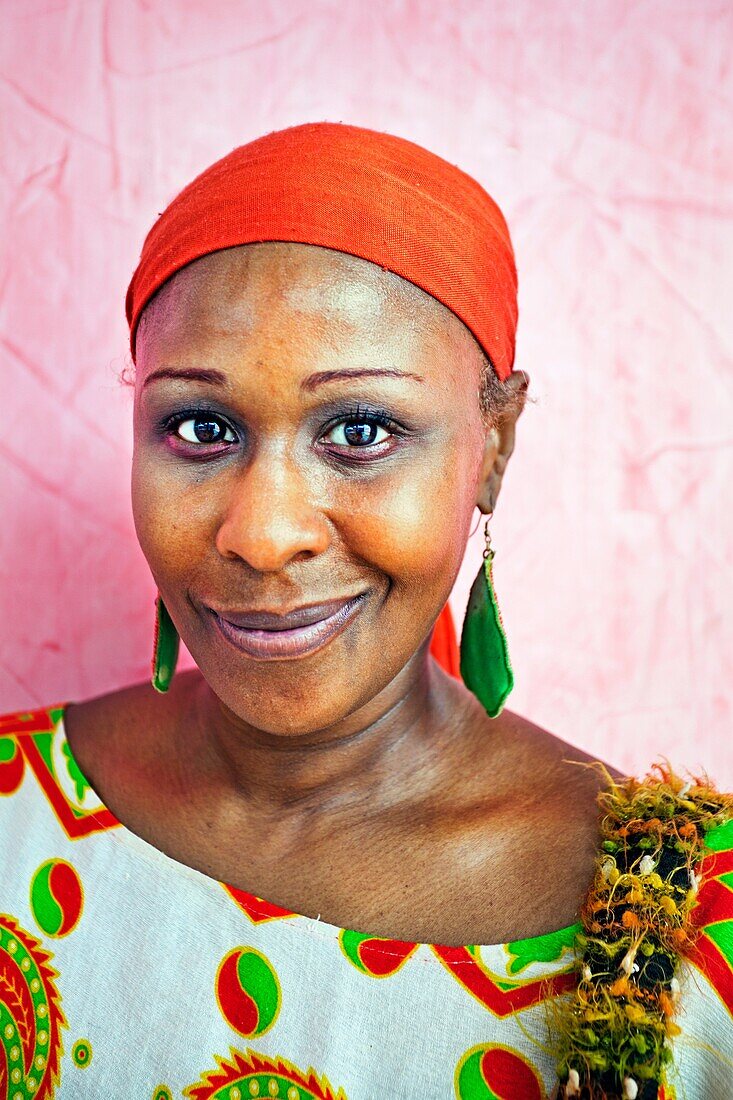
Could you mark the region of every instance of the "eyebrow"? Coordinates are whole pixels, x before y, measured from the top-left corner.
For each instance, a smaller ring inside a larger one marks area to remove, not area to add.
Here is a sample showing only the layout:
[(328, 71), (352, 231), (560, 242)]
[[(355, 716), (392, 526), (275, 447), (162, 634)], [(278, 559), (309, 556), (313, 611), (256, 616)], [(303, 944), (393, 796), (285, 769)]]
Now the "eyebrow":
[[(348, 380), (370, 376), (377, 377), (385, 376), (411, 379), (423, 384), (425, 378), (414, 373), (388, 369), (359, 368), (351, 370), (333, 370), (317, 372), (309, 376), (301, 384), (302, 389), (309, 392), (323, 384), (334, 381)], [(161, 368), (151, 372), (143, 382), (143, 390), (153, 381), (167, 379), (177, 379), (199, 381), (216, 385), (227, 385), (227, 376), (222, 372), (214, 369), (196, 368)]]
[(321, 385), (332, 381), (347, 380), (369, 376), (380, 377), (384, 376), (413, 379), (420, 383), (424, 382), (424, 378), (412, 372), (407, 372), (391, 369), (378, 369), (363, 368), (351, 370), (332, 370), (313, 373), (300, 384), (303, 390), (310, 391)]
[(217, 385), (226, 385), (227, 381), (226, 375), (222, 372), (214, 369), (194, 368), (161, 368), (151, 372), (145, 379), (143, 383), (143, 389), (151, 382), (164, 379), (179, 379), (201, 381)]

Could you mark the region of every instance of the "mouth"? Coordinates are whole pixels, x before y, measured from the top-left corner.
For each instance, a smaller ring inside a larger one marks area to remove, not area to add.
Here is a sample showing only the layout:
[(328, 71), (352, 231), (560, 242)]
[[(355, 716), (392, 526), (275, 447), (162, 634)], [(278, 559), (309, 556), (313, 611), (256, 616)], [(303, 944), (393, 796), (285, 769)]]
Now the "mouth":
[(225, 615), (209, 609), (215, 624), (224, 639), (251, 658), (259, 660), (292, 659), (315, 653), (344, 631), (358, 615), (368, 594), (362, 593), (355, 597), (299, 608), (286, 614), (275, 614), (268, 612), (229, 612)]

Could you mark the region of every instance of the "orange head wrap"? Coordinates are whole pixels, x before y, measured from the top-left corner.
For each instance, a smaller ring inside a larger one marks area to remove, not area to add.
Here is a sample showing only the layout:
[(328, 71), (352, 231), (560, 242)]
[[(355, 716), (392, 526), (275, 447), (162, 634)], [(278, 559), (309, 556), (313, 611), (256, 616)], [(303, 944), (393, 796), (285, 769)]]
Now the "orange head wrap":
[(134, 359), (136, 329), (141, 313), (154, 294), (176, 271), (205, 254), (242, 244), (269, 241), (300, 242), (329, 248), (364, 258), (412, 282), (449, 308), (472, 332), (502, 381), (513, 370), (517, 313), (517, 280), (513, 251), (506, 222), (497, 205), (475, 180), (438, 156), (405, 139), (348, 125), (324, 122), (297, 126), (270, 134), (238, 148), (200, 174), (167, 207), (148, 234), (127, 294), (127, 313)]

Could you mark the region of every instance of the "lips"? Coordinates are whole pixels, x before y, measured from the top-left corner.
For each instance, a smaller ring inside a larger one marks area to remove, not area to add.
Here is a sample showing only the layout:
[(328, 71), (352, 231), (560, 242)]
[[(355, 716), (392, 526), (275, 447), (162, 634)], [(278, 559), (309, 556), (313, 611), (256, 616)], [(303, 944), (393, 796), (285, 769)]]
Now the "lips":
[(263, 660), (296, 658), (314, 652), (321, 648), (347, 628), (360, 611), (367, 593), (361, 593), (356, 596), (327, 601), (294, 609), (284, 614), (261, 611), (217, 611), (210, 609), (215, 625), (227, 641), (252, 658)]
[(311, 625), (328, 618), (355, 597), (345, 597), (307, 606), (303, 606), (286, 613), (276, 613), (261, 611), (250, 611), (242, 612), (222, 610), (216, 613), (222, 618), (234, 625), (246, 630), (283, 631)]

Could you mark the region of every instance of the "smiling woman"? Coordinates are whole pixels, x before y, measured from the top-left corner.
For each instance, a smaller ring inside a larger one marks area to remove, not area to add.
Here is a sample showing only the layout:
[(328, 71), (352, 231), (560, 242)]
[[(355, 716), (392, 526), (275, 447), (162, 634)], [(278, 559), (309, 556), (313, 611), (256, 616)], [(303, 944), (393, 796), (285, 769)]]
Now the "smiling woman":
[[(138, 536), (164, 601), (210, 687), (245, 722), (264, 721), (269, 732), (307, 734), (353, 720), (356, 710), (386, 690), (396, 698), (404, 689), (460, 567), (476, 500), (476, 484), (486, 448), (491, 459), (501, 439), (496, 427), (487, 431), (478, 402), (483, 360), (469, 331), (445, 307), (396, 275), (362, 259), (298, 242), (243, 245), (203, 257), (176, 274), (147, 307), (137, 334), (133, 508)], [(283, 657), (315, 657), (294, 667)], [(243, 585), (243, 564), (258, 583)], [(242, 654), (259, 660), (242, 665)]]
[[(135, 369), (132, 501), (137, 536), (159, 590), (153, 683), (2, 720), (0, 833), (5, 872), (0, 941), (0, 1085), (18, 1085), (17, 1096), (362, 1099), (379, 1097), (535, 1100), (549, 1095), (624, 1098), (723, 1097), (733, 1059), (730, 874), (733, 868), (730, 798), (670, 774), (636, 785), (503, 706), (513, 678), (492, 580), (490, 549), (473, 587), (458, 653), (447, 607), (475, 512), (493, 513), (526, 397), (527, 375), (514, 369), (516, 277), (509, 233), (498, 207), (476, 182), (432, 154), (398, 138), (325, 122), (276, 133), (235, 151), (191, 183), (160, 217), (147, 239), (126, 299)], [(173, 675), (179, 635), (197, 668)], [(683, 993), (687, 1012), (671, 1066), (677, 1004)], [(77, 1040), (62, 1068), (64, 1027)], [(31, 927), (54, 939), (52, 958)]]

